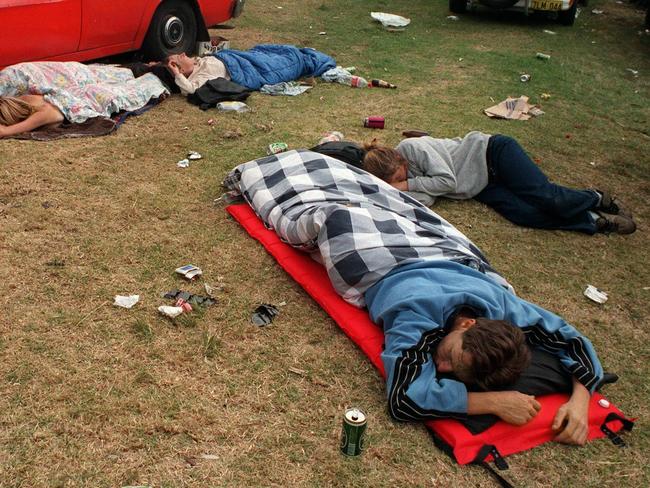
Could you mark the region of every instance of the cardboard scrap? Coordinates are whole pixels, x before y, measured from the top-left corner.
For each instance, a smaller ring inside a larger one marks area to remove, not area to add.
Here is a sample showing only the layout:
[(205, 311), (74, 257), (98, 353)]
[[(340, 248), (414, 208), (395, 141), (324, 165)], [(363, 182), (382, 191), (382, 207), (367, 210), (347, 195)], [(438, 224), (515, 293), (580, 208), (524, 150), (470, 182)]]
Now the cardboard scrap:
[(523, 95), (517, 98), (508, 97), (506, 100), (484, 110), (485, 114), (492, 118), (499, 118), (517, 120), (527, 120), (534, 116), (542, 115), (544, 112), (536, 106), (528, 103), (529, 97)]

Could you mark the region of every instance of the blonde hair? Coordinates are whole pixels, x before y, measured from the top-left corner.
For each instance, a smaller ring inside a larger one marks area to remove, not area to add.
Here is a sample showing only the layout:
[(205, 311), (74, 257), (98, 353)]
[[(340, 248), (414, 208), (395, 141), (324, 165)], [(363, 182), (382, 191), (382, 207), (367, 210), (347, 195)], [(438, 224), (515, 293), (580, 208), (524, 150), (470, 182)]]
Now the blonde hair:
[(26, 119), (34, 113), (35, 111), (34, 107), (25, 101), (15, 97), (4, 97), (0, 96), (0, 124), (8, 126), (16, 124)]
[(389, 181), (390, 179), (400, 167), (409, 163), (399, 152), (392, 148), (379, 144), (375, 139), (369, 143), (365, 143), (363, 147), (366, 152), (363, 161), (363, 169), (385, 181)]

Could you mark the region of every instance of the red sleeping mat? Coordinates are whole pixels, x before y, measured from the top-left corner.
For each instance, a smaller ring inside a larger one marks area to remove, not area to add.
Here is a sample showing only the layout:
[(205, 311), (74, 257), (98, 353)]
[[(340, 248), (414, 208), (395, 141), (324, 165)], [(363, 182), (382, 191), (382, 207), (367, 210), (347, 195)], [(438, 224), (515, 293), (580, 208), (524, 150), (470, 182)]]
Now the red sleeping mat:
[[(275, 232), (268, 230), (247, 203), (228, 206), (227, 210), (253, 238), (257, 239), (278, 262), (334, 320), (350, 339), (356, 343), (385, 378), (385, 371), (380, 357), (383, 346), (383, 331), (371, 321), (366, 310), (357, 308), (344, 301), (333, 288), (325, 269), (307, 255), (280, 241)], [(460, 464), (478, 463), (493, 459), (501, 469), (507, 467), (501, 457), (532, 448), (553, 439), (555, 435), (550, 428), (556, 410), (569, 398), (564, 394), (556, 394), (536, 398), (543, 404), (540, 413), (528, 424), (518, 427), (500, 421), (480, 434), (474, 435), (460, 422), (453, 420), (438, 420), (425, 422), (437, 445), (451, 456)], [(589, 417), (590, 424), (589, 439), (601, 438), (607, 435), (617, 444), (624, 442), (615, 434), (622, 429), (631, 430), (632, 422), (624, 417), (621, 411), (611, 404), (606, 408), (597, 403), (603, 396), (597, 393), (592, 396)]]

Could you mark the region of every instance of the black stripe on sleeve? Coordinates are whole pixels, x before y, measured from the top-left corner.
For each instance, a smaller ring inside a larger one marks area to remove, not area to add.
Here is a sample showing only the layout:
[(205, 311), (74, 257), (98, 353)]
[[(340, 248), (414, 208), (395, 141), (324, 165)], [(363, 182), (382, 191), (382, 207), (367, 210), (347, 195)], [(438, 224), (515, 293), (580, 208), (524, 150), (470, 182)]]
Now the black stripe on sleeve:
[(394, 368), (392, 384), (390, 390), (388, 406), (390, 415), (396, 420), (403, 421), (422, 420), (438, 418), (465, 418), (465, 414), (455, 414), (432, 409), (428, 410), (420, 407), (407, 396), (406, 392), (411, 383), (421, 374), (422, 365), (431, 360), (431, 354), (445, 335), (445, 331), (441, 329), (436, 329), (422, 335), (420, 341), (410, 349), (403, 351), (401, 357), (397, 359)]

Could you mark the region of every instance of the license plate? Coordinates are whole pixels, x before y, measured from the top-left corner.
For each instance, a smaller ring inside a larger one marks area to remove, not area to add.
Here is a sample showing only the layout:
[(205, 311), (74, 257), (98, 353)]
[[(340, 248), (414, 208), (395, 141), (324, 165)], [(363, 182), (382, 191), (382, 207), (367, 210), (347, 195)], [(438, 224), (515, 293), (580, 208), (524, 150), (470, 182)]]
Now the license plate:
[(563, 1), (561, 0), (532, 0), (531, 8), (535, 10), (558, 11), (562, 9)]

